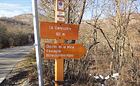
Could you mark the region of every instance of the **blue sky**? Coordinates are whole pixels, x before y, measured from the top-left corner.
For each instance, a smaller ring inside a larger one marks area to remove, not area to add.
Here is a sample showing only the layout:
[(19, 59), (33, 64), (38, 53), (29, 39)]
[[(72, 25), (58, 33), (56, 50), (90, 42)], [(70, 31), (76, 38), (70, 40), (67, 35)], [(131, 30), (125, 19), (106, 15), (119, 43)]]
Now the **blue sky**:
[[(32, 11), (32, 0), (0, 0), (0, 17), (11, 17), (22, 14), (27, 13), (31, 13)], [(88, 16), (92, 16), (90, 15), (91, 13), (92, 12), (87, 12), (86, 10), (86, 16), (84, 16), (84, 19), (87, 19), (87, 14)]]
[[(12, 17), (18, 15), (27, 13), (31, 13), (32, 11), (32, 0), (0, 0), (0, 17)], [(91, 17), (91, 10), (86, 10), (84, 16), (83, 20), (84, 19), (90, 19)], [(139, 4), (140, 4), (140, 0), (138, 0)], [(140, 10), (140, 6), (139, 7), (139, 12)]]
[(0, 0), (0, 17), (11, 17), (25, 13), (31, 13), (32, 11), (32, 7), (31, 3), (32, 5), (31, 0)]

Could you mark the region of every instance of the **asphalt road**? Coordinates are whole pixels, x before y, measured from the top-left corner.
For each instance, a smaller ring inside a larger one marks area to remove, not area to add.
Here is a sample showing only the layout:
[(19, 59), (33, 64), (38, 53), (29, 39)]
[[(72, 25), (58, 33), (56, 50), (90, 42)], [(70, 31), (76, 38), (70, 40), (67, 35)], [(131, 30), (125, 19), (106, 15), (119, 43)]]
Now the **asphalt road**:
[(5, 79), (7, 74), (11, 71), (15, 64), (22, 60), (24, 60), (26, 55), (29, 54), (33, 47), (34, 46), (23, 46), (21, 47), (10, 48), (4, 49), (0, 49), (0, 83)]

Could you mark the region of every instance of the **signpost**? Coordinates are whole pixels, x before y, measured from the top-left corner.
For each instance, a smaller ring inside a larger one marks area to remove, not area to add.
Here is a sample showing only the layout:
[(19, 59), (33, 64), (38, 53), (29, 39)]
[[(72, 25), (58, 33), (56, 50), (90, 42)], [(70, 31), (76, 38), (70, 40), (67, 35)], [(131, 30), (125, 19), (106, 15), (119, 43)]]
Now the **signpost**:
[(55, 59), (62, 58), (60, 59), (69, 58), (74, 58), (78, 59), (82, 57), (86, 52), (86, 50), (83, 46), (82, 44), (65, 44), (61, 43), (53, 44), (46, 43), (45, 45), (44, 56), (45, 58), (50, 59)]
[[(55, 86), (59, 86), (58, 80), (59, 81), (64, 81), (64, 59), (58, 58), (59, 59), (55, 59)], [(58, 11), (64, 12), (64, 0), (56, 0), (55, 7), (55, 23), (62, 22), (60, 23), (65, 23), (65, 16), (58, 17), (59, 15), (58, 16)], [(57, 40), (57, 42), (59, 42), (63, 43), (65, 41), (61, 39)]]
[(64, 0), (56, 0), (55, 7), (55, 23), (51, 22), (40, 22), (40, 37), (43, 39), (55, 39), (58, 41), (55, 43), (45, 43), (44, 54), (45, 59), (55, 59), (55, 86), (60, 86), (59, 83), (64, 81), (64, 59), (67, 58), (73, 58), (78, 59), (82, 57), (86, 52), (86, 50), (83, 46), (82, 44), (64, 44), (64, 40), (77, 40), (78, 38), (79, 25), (71, 24), (64, 24), (65, 20), (64, 5)]

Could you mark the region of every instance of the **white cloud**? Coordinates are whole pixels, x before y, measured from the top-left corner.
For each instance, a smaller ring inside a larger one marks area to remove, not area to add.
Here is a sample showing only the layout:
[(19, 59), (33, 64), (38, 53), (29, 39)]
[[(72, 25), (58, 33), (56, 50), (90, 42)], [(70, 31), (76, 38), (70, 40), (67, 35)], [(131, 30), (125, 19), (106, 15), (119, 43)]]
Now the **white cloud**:
[(18, 11), (10, 11), (4, 10), (0, 10), (0, 17), (12, 17), (23, 13), (23, 12), (16, 10)]
[(13, 4), (5, 3), (0, 3), (0, 9), (3, 10), (7, 10), (12, 9), (21, 8), (21, 5), (17, 4)]
[(0, 3), (0, 17), (12, 17), (20, 14), (27, 13), (31, 13), (31, 6), (19, 4), (7, 3)]

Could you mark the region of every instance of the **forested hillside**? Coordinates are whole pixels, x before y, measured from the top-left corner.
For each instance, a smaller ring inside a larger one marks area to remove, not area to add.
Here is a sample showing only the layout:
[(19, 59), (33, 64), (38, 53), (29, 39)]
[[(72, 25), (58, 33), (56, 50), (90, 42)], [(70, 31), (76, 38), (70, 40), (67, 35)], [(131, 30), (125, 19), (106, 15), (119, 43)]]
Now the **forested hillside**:
[(0, 38), (0, 48), (4, 48), (13, 46), (17, 46), (26, 45), (30, 43), (30, 42), (33, 43), (33, 37), (30, 36), (33, 36), (33, 31), (32, 20), (32, 16), (28, 16), (27, 18), (26, 14), (25, 14), (11, 18), (1, 17), (0, 20), (0, 34), (1, 32), (0, 36), (1, 40)]

